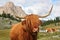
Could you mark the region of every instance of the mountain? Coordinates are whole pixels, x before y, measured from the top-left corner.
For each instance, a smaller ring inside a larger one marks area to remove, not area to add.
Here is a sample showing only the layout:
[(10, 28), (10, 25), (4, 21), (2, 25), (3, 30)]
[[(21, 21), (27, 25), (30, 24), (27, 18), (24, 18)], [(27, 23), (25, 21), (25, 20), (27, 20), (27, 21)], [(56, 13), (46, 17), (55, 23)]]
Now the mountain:
[(0, 7), (0, 14), (4, 13), (3, 12), (3, 10), (6, 14), (10, 14), (14, 16), (15, 14), (21, 17), (22, 16), (26, 16), (25, 12), (23, 10), (20, 6), (15, 6), (13, 2), (7, 2), (6, 4)]

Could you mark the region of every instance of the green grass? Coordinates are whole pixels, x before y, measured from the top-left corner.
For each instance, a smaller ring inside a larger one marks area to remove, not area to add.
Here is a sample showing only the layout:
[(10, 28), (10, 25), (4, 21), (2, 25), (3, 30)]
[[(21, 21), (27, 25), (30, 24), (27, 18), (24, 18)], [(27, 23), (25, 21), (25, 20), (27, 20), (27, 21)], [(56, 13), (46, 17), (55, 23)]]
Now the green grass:
[(10, 29), (11, 27), (10, 20), (12, 23), (13, 24), (17, 23), (17, 21), (11, 20), (4, 18), (6, 19), (1, 19), (0, 17), (0, 29)]
[(7, 29), (5, 30), (0, 30), (0, 40), (9, 40), (9, 31), (11, 31)]
[[(60, 32), (48, 33), (39, 32), (38, 35), (38, 40), (60, 40)], [(4, 29), (6, 30), (0, 30), (0, 40), (11, 40), (9, 38), (9, 34), (10, 30), (8, 29)]]
[(41, 40), (60, 40), (60, 32), (56, 32), (52, 33), (38, 33), (38, 39)]

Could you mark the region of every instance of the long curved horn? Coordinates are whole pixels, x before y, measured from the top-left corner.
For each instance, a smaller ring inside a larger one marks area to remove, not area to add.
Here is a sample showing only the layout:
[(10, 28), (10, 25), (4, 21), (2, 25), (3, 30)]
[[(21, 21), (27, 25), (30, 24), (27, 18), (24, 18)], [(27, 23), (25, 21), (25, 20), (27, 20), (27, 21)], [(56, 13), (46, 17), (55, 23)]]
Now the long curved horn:
[(51, 11), (52, 11), (53, 5), (52, 5), (50, 10), (47, 12), (49, 13), (43, 16), (39, 16), (39, 18), (44, 18), (50, 15)]

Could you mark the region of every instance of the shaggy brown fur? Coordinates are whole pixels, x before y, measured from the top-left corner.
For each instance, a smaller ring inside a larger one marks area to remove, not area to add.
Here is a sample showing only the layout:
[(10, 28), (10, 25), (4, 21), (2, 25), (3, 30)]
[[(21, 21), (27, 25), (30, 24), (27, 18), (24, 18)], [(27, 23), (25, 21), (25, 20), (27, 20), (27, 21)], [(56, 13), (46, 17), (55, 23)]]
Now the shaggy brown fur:
[(33, 33), (34, 28), (37, 29), (38, 28), (39, 30), (39, 27), (38, 27), (41, 21), (40, 21), (38, 16), (33, 14), (26, 16), (24, 21), (21, 22), (14, 25), (13, 26), (10, 33), (10, 39), (13, 40), (37, 40), (37, 36), (38, 30), (34, 32)]

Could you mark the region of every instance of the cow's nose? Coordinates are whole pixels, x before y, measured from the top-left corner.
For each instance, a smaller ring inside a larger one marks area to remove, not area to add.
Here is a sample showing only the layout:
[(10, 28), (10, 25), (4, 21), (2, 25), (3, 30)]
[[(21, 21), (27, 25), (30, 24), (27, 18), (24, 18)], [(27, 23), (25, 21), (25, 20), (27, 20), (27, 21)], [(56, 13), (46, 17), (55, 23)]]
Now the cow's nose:
[(33, 32), (37, 32), (38, 30), (38, 28), (34, 28), (33, 31)]

